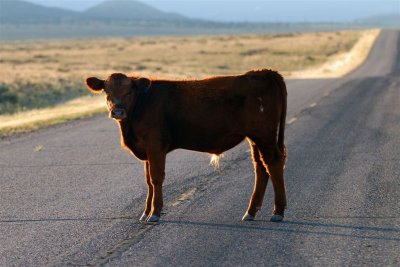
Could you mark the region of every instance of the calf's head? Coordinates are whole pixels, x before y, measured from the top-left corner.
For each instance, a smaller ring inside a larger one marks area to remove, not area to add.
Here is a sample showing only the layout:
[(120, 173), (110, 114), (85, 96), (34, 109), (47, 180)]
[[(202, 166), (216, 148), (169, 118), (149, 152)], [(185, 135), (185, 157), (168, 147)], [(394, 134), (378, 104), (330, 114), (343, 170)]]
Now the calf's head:
[(109, 113), (109, 117), (119, 121), (126, 119), (129, 113), (133, 108), (139, 95), (141, 94), (145, 94), (151, 85), (151, 81), (146, 78), (132, 78), (120, 73), (114, 73), (105, 80), (102, 80), (95, 77), (90, 77), (86, 79), (86, 85), (88, 89), (94, 93), (98, 93), (105, 92), (106, 94), (107, 105)]

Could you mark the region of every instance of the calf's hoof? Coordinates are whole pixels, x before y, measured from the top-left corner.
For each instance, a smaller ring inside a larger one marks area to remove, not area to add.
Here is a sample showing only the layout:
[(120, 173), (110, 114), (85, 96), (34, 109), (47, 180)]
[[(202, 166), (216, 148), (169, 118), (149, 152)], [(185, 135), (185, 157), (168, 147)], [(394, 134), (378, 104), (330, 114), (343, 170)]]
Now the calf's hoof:
[(283, 215), (275, 214), (271, 217), (270, 221), (273, 222), (281, 222), (283, 219)]
[(155, 224), (159, 222), (160, 218), (160, 217), (156, 215), (152, 215), (148, 217), (146, 221), (146, 223), (151, 224)]
[(140, 218), (139, 221), (139, 222), (143, 223), (147, 221), (146, 220), (148, 216), (147, 214), (143, 213)]
[(255, 217), (251, 215), (247, 212), (246, 212), (244, 216), (242, 217), (242, 221), (254, 221), (255, 219)]

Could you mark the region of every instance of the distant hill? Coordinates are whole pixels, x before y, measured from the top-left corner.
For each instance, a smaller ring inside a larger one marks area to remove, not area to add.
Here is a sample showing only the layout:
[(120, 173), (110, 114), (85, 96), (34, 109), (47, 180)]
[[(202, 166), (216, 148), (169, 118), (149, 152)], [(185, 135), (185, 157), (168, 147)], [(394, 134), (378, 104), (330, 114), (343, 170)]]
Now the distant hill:
[(165, 21), (186, 20), (187, 18), (181, 15), (173, 13), (169, 13), (161, 11), (144, 3), (138, 1), (130, 0), (107, 0), (83, 12), (84, 17), (93, 19), (97, 20), (128, 21)]
[(369, 25), (377, 27), (395, 27), (400, 28), (400, 14), (388, 14), (384, 15), (380, 15), (368, 17), (357, 20), (356, 19), (356, 23), (360, 24)]
[(80, 16), (78, 12), (71, 11), (59, 8), (44, 7), (40, 5), (18, 0), (8, 1), (10, 0), (0, 0), (0, 23), (22, 24), (25, 23), (44, 23), (61, 22), (67, 20), (76, 19)]
[(181, 15), (164, 12), (141, 2), (132, 0), (108, 0), (97, 5), (82, 12), (78, 12), (57, 8), (46, 7), (20, 0), (0, 0), (0, 23), (16, 24), (31, 23), (49, 23), (71, 21), (75, 22), (92, 20), (95, 21), (154, 21), (174, 21), (191, 20)]

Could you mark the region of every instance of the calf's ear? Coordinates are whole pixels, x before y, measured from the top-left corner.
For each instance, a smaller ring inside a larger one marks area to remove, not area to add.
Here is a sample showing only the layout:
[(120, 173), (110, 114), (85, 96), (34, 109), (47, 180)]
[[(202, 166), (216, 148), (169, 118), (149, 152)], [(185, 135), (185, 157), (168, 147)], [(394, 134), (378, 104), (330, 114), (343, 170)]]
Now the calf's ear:
[(135, 89), (142, 93), (146, 93), (149, 88), (150, 88), (151, 84), (151, 80), (150, 80), (146, 78), (139, 78), (134, 80), (134, 83), (136, 87)]
[(85, 83), (88, 89), (94, 93), (99, 93), (104, 89), (105, 85), (105, 81), (103, 80), (101, 80), (95, 77), (90, 77), (86, 79)]

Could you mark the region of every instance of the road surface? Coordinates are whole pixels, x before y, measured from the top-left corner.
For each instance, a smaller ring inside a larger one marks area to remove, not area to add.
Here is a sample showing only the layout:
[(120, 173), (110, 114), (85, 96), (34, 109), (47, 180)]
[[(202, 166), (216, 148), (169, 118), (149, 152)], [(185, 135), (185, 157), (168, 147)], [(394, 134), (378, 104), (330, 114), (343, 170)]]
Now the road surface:
[(119, 147), (119, 136), (116, 124), (104, 115), (42, 130), (33, 133), (0, 140), (0, 266), (55, 266), (78, 265), (141, 266), (316, 266), (400, 265), (400, 44), (399, 31), (384, 31), (378, 39), (369, 57), (361, 67), (341, 79), (287, 80), (289, 97), (286, 138), (289, 155), (285, 173), (287, 186), (288, 206), (284, 223), (270, 223), (273, 195), (270, 184), (263, 207), (255, 222), (242, 222), (241, 218), (247, 206), (253, 186), (253, 172), (248, 145), (244, 143), (224, 154), (220, 173), (209, 165), (209, 155), (181, 150), (171, 153), (167, 159), (165, 190), (165, 211), (159, 226), (141, 225), (137, 221), (143, 209), (146, 190), (142, 165)]

